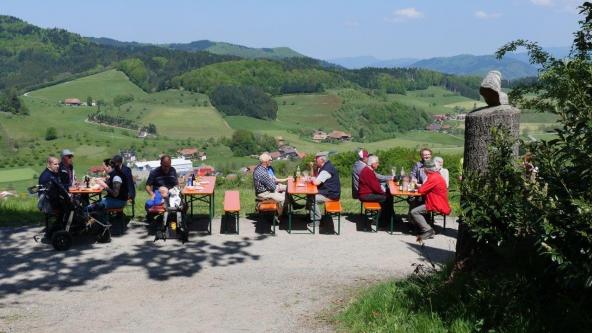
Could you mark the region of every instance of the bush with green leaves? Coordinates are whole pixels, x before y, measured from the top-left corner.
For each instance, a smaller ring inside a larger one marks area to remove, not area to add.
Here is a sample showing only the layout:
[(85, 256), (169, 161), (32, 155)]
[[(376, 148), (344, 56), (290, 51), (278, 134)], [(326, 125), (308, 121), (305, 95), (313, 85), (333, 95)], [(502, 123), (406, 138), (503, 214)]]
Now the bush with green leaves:
[[(516, 87), (510, 94), (511, 101), (522, 108), (550, 112), (559, 116), (560, 127), (555, 130), (556, 136), (553, 140), (522, 143), (522, 147), (535, 155), (534, 163), (539, 169), (538, 176), (532, 181), (522, 177), (523, 171), (517, 168), (509, 156), (508, 150), (512, 143), (499, 136), (490, 153), (489, 175), (467, 175), (467, 181), (463, 183), (463, 218), (477, 237), (491, 249), (499, 250), (510, 244), (531, 244), (539, 253), (526, 259), (535, 261), (542, 259), (547, 261), (541, 272), (550, 273), (563, 285), (592, 288), (592, 185), (592, 149), (592, 58), (592, 4), (586, 1), (580, 8), (584, 18), (580, 23), (581, 30), (575, 33), (575, 38), (570, 57), (556, 60), (535, 43), (520, 40), (509, 43), (498, 51), (498, 58), (521, 47), (526, 47), (532, 62), (541, 67), (538, 81), (531, 85)], [(531, 254), (511, 250), (512, 259)]]

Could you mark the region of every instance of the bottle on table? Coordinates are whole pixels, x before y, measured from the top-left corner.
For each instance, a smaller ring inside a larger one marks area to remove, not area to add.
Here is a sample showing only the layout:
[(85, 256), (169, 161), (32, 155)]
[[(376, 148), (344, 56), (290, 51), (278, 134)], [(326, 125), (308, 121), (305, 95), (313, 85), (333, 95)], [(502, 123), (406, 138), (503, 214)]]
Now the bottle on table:
[(399, 183), (400, 182), (401, 182), (405, 176), (406, 175), (404, 170), (403, 166), (401, 166), (400, 173)]
[(300, 179), (301, 177), (301, 172), (300, 167), (298, 164), (296, 171), (296, 179)]
[(191, 184), (192, 187), (195, 183), (195, 174), (194, 172), (191, 176), (190, 180)]

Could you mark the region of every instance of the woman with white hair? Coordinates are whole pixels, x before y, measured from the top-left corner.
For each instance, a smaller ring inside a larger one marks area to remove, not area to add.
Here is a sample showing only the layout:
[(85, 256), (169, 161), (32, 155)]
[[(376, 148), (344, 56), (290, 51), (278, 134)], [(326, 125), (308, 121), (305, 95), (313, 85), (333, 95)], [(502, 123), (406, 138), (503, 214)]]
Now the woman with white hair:
[(446, 188), (449, 188), (449, 171), (445, 168), (443, 168), (444, 161), (442, 157), (436, 156), (438, 157), (434, 157), (433, 160), (439, 173), (441, 174), (444, 179), (446, 184)]

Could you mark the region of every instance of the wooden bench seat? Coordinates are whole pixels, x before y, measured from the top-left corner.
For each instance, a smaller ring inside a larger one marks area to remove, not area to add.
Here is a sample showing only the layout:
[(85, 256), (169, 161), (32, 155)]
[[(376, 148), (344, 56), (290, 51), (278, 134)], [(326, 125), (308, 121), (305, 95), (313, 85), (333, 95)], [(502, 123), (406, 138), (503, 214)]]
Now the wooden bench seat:
[(239, 229), (240, 199), (240, 195), (239, 191), (232, 190), (234, 191), (225, 191), (224, 200), (224, 210), (226, 215), (232, 217), (235, 222), (235, 229), (237, 234), (239, 234)]
[(328, 200), (330, 201), (326, 201), (324, 205), (325, 209), (325, 214), (331, 216), (332, 219), (334, 217), (332, 216), (337, 216), (338, 226), (337, 231), (334, 233), (339, 236), (340, 232), (340, 216), (342, 211), (342, 207), (340, 201), (338, 200)]
[[(373, 219), (375, 223), (370, 223), (370, 227), (371, 231), (376, 232), (378, 232), (378, 227), (380, 216), (381, 210), (381, 206), (379, 202), (363, 202), (363, 206), (364, 214), (365, 216), (368, 220)], [(372, 227), (372, 224), (375, 224), (376, 228)]]

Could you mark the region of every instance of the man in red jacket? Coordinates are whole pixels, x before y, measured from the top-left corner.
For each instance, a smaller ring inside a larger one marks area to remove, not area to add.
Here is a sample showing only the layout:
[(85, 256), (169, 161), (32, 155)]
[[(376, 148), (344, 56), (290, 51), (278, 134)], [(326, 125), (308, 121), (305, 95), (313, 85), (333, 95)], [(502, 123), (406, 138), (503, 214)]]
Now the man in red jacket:
[(433, 237), (435, 233), (434, 231), (426, 221), (424, 215), (428, 212), (435, 212), (446, 215), (450, 214), (451, 210), (448, 200), (448, 194), (445, 181), (442, 176), (438, 173), (437, 167), (431, 159), (424, 162), (424, 168), (427, 178), (427, 179), (419, 189), (419, 193), (423, 195), (425, 203), (411, 210), (410, 215), (410, 221), (420, 228), (420, 234), (416, 237), (419, 242)]
[(376, 171), (379, 165), (378, 156), (372, 155), (368, 159), (368, 164), (360, 172), (358, 186), (358, 197), (361, 202), (379, 202), (381, 205), (381, 221), (377, 221), (379, 227), (386, 226), (389, 222), (393, 213), (393, 209), (392, 196), (383, 189), (377, 176)]

